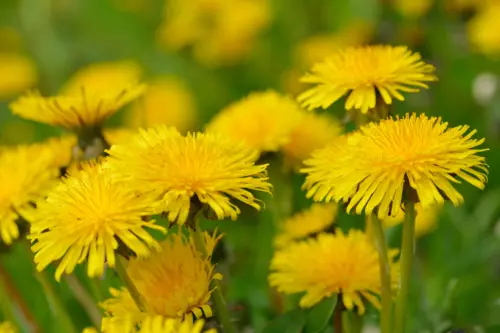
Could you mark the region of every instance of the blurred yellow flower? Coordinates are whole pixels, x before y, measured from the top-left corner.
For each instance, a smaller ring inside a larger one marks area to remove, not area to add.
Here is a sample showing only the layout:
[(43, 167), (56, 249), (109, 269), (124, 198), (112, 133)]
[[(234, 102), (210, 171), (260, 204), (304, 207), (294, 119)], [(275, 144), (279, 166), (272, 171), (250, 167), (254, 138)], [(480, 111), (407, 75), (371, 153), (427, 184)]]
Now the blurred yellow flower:
[(255, 41), (261, 31), (267, 27), (271, 19), (271, 15), (270, 6), (268, 0), (227, 0), (219, 1), (219, 9), (212, 12), (213, 25), (194, 46), (194, 56), (202, 63), (208, 66), (232, 65), (241, 61), (251, 52), (254, 47)]
[(300, 240), (311, 235), (324, 231), (334, 223), (338, 210), (338, 206), (335, 204), (313, 204), (310, 208), (295, 214), (283, 222), (279, 227), (280, 231), (275, 238), (274, 243), (276, 247), (283, 247), (294, 241)]
[(235, 140), (244, 142), (246, 146), (259, 150), (260, 152), (273, 151), (277, 151), (291, 141), (291, 132), (299, 123), (304, 113), (295, 101), (274, 91), (253, 93), (241, 100), (229, 105), (217, 114), (207, 126), (206, 132), (211, 133), (216, 133)]
[(182, 224), (186, 222), (190, 209), (192, 200), (196, 199), (210, 208), (220, 220), (226, 217), (236, 218), (241, 210), (230, 199), (235, 199), (260, 210), (260, 204), (250, 190), (269, 192), (271, 185), (267, 182), (266, 169), (267, 165), (254, 165), (257, 155), (255, 150), (248, 149), (240, 142), (233, 142), (216, 135), (199, 133), (191, 133), (182, 137), (176, 129), (162, 125), (148, 130), (140, 129), (138, 134), (125, 144), (112, 146), (108, 152), (110, 156), (108, 163), (118, 180), (127, 182), (131, 189), (156, 188), (163, 194), (160, 211), (168, 212), (168, 220)]
[(469, 40), (472, 46), (478, 51), (486, 55), (493, 56), (500, 54), (500, 23), (499, 19), (500, 15), (500, 2), (495, 2), (487, 6), (485, 6), (467, 23), (467, 31)]
[(30, 92), (10, 104), (12, 112), (24, 118), (51, 125), (64, 127), (70, 129), (77, 129), (84, 126), (98, 126), (122, 107), (138, 97), (145, 91), (145, 85), (138, 84), (140, 69), (132, 62), (119, 62), (117, 63), (103, 63), (91, 65), (77, 72), (62, 89), (59, 96), (51, 97), (43, 97), (37, 92)]
[(333, 144), (312, 154), (312, 158), (303, 163), (308, 166), (301, 171), (308, 174), (304, 186), (308, 191), (306, 196), (320, 202), (324, 199), (327, 203), (332, 200), (348, 202), (347, 212), (355, 207), (358, 215), (364, 210), (368, 216), (376, 209), (381, 220), (389, 215), (396, 216), (400, 213), (404, 184), (414, 189), (424, 209), (436, 204), (442, 204), (446, 198), (456, 205), (462, 204), (463, 197), (450, 183), (458, 183), (460, 178), (481, 189), (485, 186), (487, 170), (485, 159), (476, 154), (485, 150), (476, 148), (483, 143), (484, 139), (478, 140), (472, 138), (476, 131), (467, 132), (470, 126), (460, 126), (451, 128), (439, 118), (422, 115), (408, 114), (404, 117), (391, 118), (363, 126), (359, 131), (340, 140), (336, 140)]
[(68, 134), (60, 137), (53, 137), (39, 143), (38, 143), (32, 145), (41, 149), (45, 149), (49, 151), (52, 155), (52, 160), (51, 167), (61, 168), (69, 166), (71, 162), (75, 149), (77, 149), (77, 140), (76, 136)]
[(99, 331), (94, 327), (86, 327), (88, 328), (84, 328), (82, 331), (82, 333), (99, 333)]
[(110, 146), (112, 145), (119, 144), (123, 144), (129, 141), (133, 135), (135, 135), (139, 132), (136, 130), (125, 128), (108, 128), (103, 131), (103, 135), (106, 141)]
[[(271, 273), (269, 277), (270, 285), (277, 288), (279, 292), (290, 294), (306, 292), (299, 302), (301, 307), (312, 307), (323, 299), (341, 292), (343, 303), (348, 310), (352, 310), (355, 305), (360, 315), (365, 312), (363, 297), (379, 309), (380, 305), (377, 295), (381, 293), (381, 288), (378, 252), (368, 236), (359, 230), (351, 229), (348, 234), (344, 234), (342, 230), (336, 229), (335, 234), (320, 233), (316, 238), (311, 238), (301, 241), (292, 243), (285, 247), (277, 250), (271, 262)], [(392, 288), (397, 289), (399, 274), (399, 264), (394, 259), (398, 251), (391, 250), (389, 254)]]
[[(437, 221), (440, 211), (440, 206), (435, 205), (430, 207), (426, 209), (423, 209), (421, 204), (417, 203), (415, 206), (416, 215), (415, 220), (415, 233), (416, 237), (421, 237), (433, 231), (437, 225)], [(383, 226), (388, 228), (399, 224), (403, 222), (405, 217), (402, 209), (397, 216), (393, 217), (387, 217), (382, 220)]]
[(54, 152), (45, 149), (41, 149), (37, 146), (16, 146), (18, 147), (3, 148), (0, 153), (0, 237), (2, 241), (7, 244), (11, 244), (13, 240), (19, 238), (19, 231), (16, 221), (20, 216), (27, 217), (33, 208), (32, 203), (51, 188), (59, 175), (59, 169), (53, 166)]
[(157, 193), (137, 193), (118, 182), (114, 182), (109, 171), (95, 162), (82, 164), (80, 169), (73, 170), (48, 194), (47, 198), (38, 202), (36, 212), (31, 220), (30, 238), (33, 242), (32, 249), (35, 254), (34, 260), (38, 270), (42, 270), (54, 261), (60, 261), (54, 275), (58, 281), (63, 273), (70, 274), (77, 264), (87, 261), (87, 272), (90, 277), (102, 276), (106, 262), (112, 268), (115, 264), (115, 251), (119, 245), (119, 240), (139, 257), (147, 256), (150, 252), (150, 248), (159, 248), (158, 244), (145, 228), (164, 230), (164, 228), (154, 224), (154, 220), (144, 221), (142, 217), (154, 214)]
[(291, 164), (298, 166), (302, 165), (302, 161), (308, 158), (314, 150), (325, 147), (329, 143), (330, 143), (341, 134), (342, 130), (341, 124), (334, 118), (327, 114), (323, 114), (319, 115), (312, 112), (303, 115), (300, 121), (291, 132), (290, 137), (290, 141), (284, 145), (282, 149), (286, 157)]
[(16, 333), (18, 332), (17, 328), (10, 322), (6, 321), (1, 323), (0, 324), (0, 333)]
[[(346, 110), (356, 109), (366, 113), (375, 107), (377, 103), (391, 104), (393, 99), (404, 100), (404, 96), (399, 92), (417, 92), (421, 88), (427, 88), (426, 81), (433, 81), (437, 78), (432, 74), (435, 70), (434, 66), (427, 64), (421, 60), (420, 54), (411, 52), (407, 47), (401, 46), (395, 47), (383, 45), (375, 46), (353, 47), (336, 52), (322, 62), (315, 64), (312, 68), (312, 74), (305, 75), (301, 81), (316, 85), (298, 96), (298, 100), (301, 104), (309, 109), (320, 108), (326, 109), (344, 95), (348, 95), (345, 104)], [(376, 100), (379, 93), (381, 100)]]
[(6, 99), (35, 86), (38, 80), (38, 74), (34, 63), (28, 58), (22, 55), (14, 53), (0, 53), (0, 100)]
[[(212, 310), (209, 304), (211, 294), (210, 283), (212, 279), (219, 279), (223, 277), (214, 271), (214, 266), (210, 264), (210, 252), (208, 258), (204, 258), (202, 254), (196, 249), (192, 239), (176, 234), (170, 234), (166, 240), (161, 243), (161, 251), (152, 253), (148, 258), (142, 259), (135, 258), (130, 260), (127, 269), (127, 273), (140, 294), (144, 308), (143, 312), (137, 307), (128, 291), (124, 288), (120, 290), (110, 289), (113, 297), (100, 304), (108, 317), (102, 320), (103, 332), (106, 326), (120, 323), (136, 325), (140, 323), (149, 316), (159, 315), (166, 318), (190, 319), (191, 314), (198, 318), (212, 316)], [(125, 326), (122, 331), (126, 331)]]
[(197, 119), (197, 111), (193, 97), (188, 89), (182, 81), (174, 77), (163, 77), (155, 80), (149, 84), (144, 96), (133, 104), (131, 110), (126, 114), (125, 121), (125, 125), (133, 127), (149, 127), (162, 124), (175, 127), (181, 132), (187, 132), (195, 127)]
[(200, 319), (195, 321), (194, 323), (188, 320), (184, 321), (177, 319), (172, 319), (168, 318), (166, 319), (161, 316), (157, 316), (153, 317), (148, 317), (142, 324), (140, 329), (138, 333), (202, 333), (202, 329), (204, 333), (216, 333), (216, 329), (203, 330), (204, 320)]
[(434, 0), (420, 0), (416, 1), (412, 0), (393, 0), (393, 5), (398, 12), (404, 16), (411, 18), (418, 18), (424, 15), (429, 11), (433, 4)]
[(167, 2), (164, 11), (164, 20), (158, 31), (159, 40), (167, 49), (178, 50), (193, 45), (194, 56), (202, 63), (213, 66), (224, 65), (231, 65), (242, 60), (251, 51), (254, 41), (261, 31), (268, 26), (271, 14), (269, 0), (172, 0)]

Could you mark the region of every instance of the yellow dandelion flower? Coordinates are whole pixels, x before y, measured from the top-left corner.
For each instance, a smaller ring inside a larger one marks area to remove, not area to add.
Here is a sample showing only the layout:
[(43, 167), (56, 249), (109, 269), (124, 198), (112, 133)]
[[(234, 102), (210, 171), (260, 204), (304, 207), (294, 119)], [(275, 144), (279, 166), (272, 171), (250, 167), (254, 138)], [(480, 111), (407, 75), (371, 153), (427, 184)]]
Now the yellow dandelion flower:
[(448, 123), (443, 123), (441, 118), (412, 115), (407, 114), (404, 118), (391, 118), (361, 127), (360, 131), (314, 153), (311, 159), (304, 162), (307, 167), (301, 171), (308, 174), (303, 187), (308, 188), (307, 197), (312, 197), (317, 201), (344, 201), (349, 203), (347, 209), (348, 213), (354, 206), (358, 215), (364, 210), (369, 214), (377, 208), (379, 218), (382, 219), (389, 215), (396, 216), (400, 210), (405, 183), (414, 190), (424, 209), (436, 204), (442, 204), (446, 198), (456, 205), (462, 204), (463, 197), (452, 185), (462, 179), (481, 189), (485, 187), (487, 169), (484, 158), (476, 154), (486, 149), (475, 148), (483, 143), (484, 139), (478, 140), (472, 138), (476, 131), (467, 132), (470, 126), (448, 127)]
[(421, 88), (427, 88), (426, 81), (433, 81), (437, 79), (433, 74), (435, 67), (422, 61), (419, 53), (412, 53), (407, 47), (401, 46), (395, 47), (383, 45), (377, 46), (352, 47), (336, 52), (322, 62), (313, 66), (312, 73), (304, 76), (301, 81), (317, 85), (299, 95), (298, 99), (304, 107), (309, 109), (320, 108), (326, 109), (344, 95), (348, 95), (345, 104), (346, 110), (357, 109), (364, 113), (374, 108), (377, 102), (377, 93), (381, 97), (384, 103), (391, 105), (393, 98), (403, 101), (405, 97), (400, 92), (417, 92)]
[(130, 112), (126, 114), (125, 125), (133, 127), (149, 127), (162, 124), (175, 127), (182, 132), (186, 132), (193, 129), (196, 123), (197, 113), (194, 100), (191, 93), (182, 81), (174, 77), (164, 77), (156, 80), (149, 84), (144, 96), (133, 104)]
[(161, 201), (161, 210), (168, 213), (168, 219), (182, 224), (186, 222), (190, 208), (192, 199), (195, 198), (212, 209), (219, 220), (229, 216), (234, 220), (241, 211), (230, 199), (236, 199), (259, 210), (260, 204), (250, 190), (269, 192), (270, 188), (266, 175), (266, 165), (254, 165), (258, 152), (246, 148), (243, 143), (230, 141), (215, 135), (198, 133), (181, 136), (174, 128), (160, 127), (142, 130), (126, 144), (112, 146), (108, 152), (110, 156), (108, 163), (109, 167), (116, 175), (117, 179), (127, 181), (130, 188), (156, 188), (163, 194)]
[(54, 154), (47, 150), (39, 149), (35, 146), (20, 146), (16, 147), (3, 149), (0, 154), (0, 237), (3, 243), (11, 244), (13, 240), (19, 238), (19, 231), (16, 221), (20, 215), (27, 218), (33, 208), (32, 203), (51, 188), (59, 175), (59, 169), (53, 166)]
[(115, 264), (115, 251), (121, 242), (140, 257), (148, 256), (151, 248), (157, 248), (158, 244), (144, 228), (165, 229), (154, 224), (154, 220), (146, 222), (141, 218), (153, 214), (157, 195), (153, 193), (145, 193), (139, 194), (114, 181), (108, 170), (95, 163), (81, 165), (81, 170), (76, 169), (61, 181), (61, 183), (50, 192), (45, 200), (38, 202), (37, 210), (31, 221), (30, 239), (34, 242), (32, 249), (35, 253), (34, 259), (38, 270), (42, 270), (51, 263), (61, 259), (56, 270), (55, 276), (58, 281), (63, 273), (70, 274), (77, 264), (87, 261), (87, 271), (90, 278), (103, 275), (105, 262), (112, 268)]
[(280, 226), (280, 231), (277, 235), (274, 241), (276, 247), (283, 247), (294, 241), (300, 240), (306, 237), (323, 231), (334, 223), (338, 210), (338, 206), (335, 204), (313, 204), (310, 208), (301, 212), (295, 214), (283, 222)]
[(59, 137), (53, 137), (46, 140), (42, 142), (34, 144), (35, 149), (44, 149), (49, 151), (53, 157), (52, 161), (51, 166), (59, 168), (65, 167), (69, 165), (72, 159), (73, 153), (77, 146), (77, 140), (76, 136), (70, 134)]
[(307, 113), (302, 117), (300, 121), (291, 132), (289, 142), (283, 146), (282, 150), (287, 158), (292, 164), (299, 165), (306, 159), (307, 159), (314, 150), (325, 147), (341, 134), (342, 128), (339, 122), (334, 118), (326, 114)]
[(429, 11), (433, 4), (434, 0), (421, 0), (417, 1), (409, 0), (394, 0), (393, 5), (398, 12), (407, 17), (416, 18), (422, 17), (424, 15)]
[[(334, 234), (320, 233), (317, 238), (310, 238), (303, 241), (292, 243), (276, 252), (271, 263), (271, 272), (269, 279), (271, 286), (276, 287), (278, 291), (288, 294), (305, 292), (299, 303), (301, 307), (311, 307), (323, 299), (342, 292), (342, 299), (345, 306), (350, 311), (356, 305), (360, 314), (365, 312), (363, 297), (379, 309), (380, 305), (377, 295), (381, 293), (381, 288), (378, 253), (373, 243), (364, 233), (358, 230), (351, 229), (347, 235), (338, 228)], [(393, 260), (398, 251), (390, 251), (391, 278), (393, 288), (396, 289), (399, 276), (399, 264)]]
[(500, 54), (500, 35), (499, 31), (500, 25), (498, 19), (500, 16), (500, 3), (495, 2), (487, 6), (485, 6), (467, 23), (467, 31), (469, 40), (473, 47), (474, 47), (480, 52), (492, 56)]
[(38, 75), (36, 68), (33, 62), (28, 58), (19, 54), (13, 53), (0, 53), (0, 73), (3, 73), (0, 76), (0, 99), (3, 99), (11, 97), (25, 90), (33, 87), (37, 83)]
[(141, 323), (148, 316), (160, 315), (164, 318), (182, 318), (193, 315), (198, 319), (204, 315), (208, 317), (212, 316), (212, 310), (209, 304), (211, 294), (210, 283), (212, 279), (219, 279), (223, 277), (214, 271), (214, 266), (210, 264), (210, 257), (204, 258), (202, 254), (197, 251), (192, 240), (177, 234), (171, 234), (161, 245), (161, 251), (153, 253), (147, 258), (143, 259), (137, 258), (130, 260), (126, 271), (140, 294), (144, 307), (144, 311), (139, 310), (128, 291), (124, 288), (120, 290), (111, 289), (112, 297), (101, 304), (108, 317), (103, 320), (103, 329), (109, 325), (114, 325), (118, 323), (135, 325)]
[(202, 37), (194, 45), (193, 51), (196, 59), (202, 63), (208, 66), (233, 65), (245, 59), (254, 47), (255, 41), (260, 33), (267, 28), (271, 20), (271, 12), (270, 5), (268, 0), (229, 0), (224, 1), (219, 1), (216, 10), (212, 10), (209, 16), (212, 20), (213, 24), (206, 30)]
[(177, 319), (164, 318), (160, 316), (153, 317), (148, 317), (142, 324), (140, 329), (137, 333), (202, 333), (200, 332), (209, 333), (216, 333), (216, 329), (203, 330), (204, 320), (200, 319), (195, 321), (194, 323), (188, 320), (184, 321)]
[(108, 128), (103, 131), (103, 135), (106, 141), (109, 145), (122, 144), (128, 142), (132, 136), (137, 134), (137, 130), (134, 130), (126, 128)]
[(97, 64), (88, 67), (75, 74), (61, 91), (60, 96), (50, 97), (43, 97), (37, 92), (30, 92), (10, 104), (12, 112), (24, 118), (51, 125), (74, 129), (85, 126), (98, 126), (122, 107), (138, 97), (144, 92), (145, 86), (137, 83), (139, 78), (137, 66), (132, 63), (125, 62), (115, 64), (111, 63)]
[[(415, 210), (416, 214), (415, 219), (415, 233), (416, 237), (421, 237), (431, 232), (436, 228), (439, 215), (441, 207), (436, 205), (423, 209), (421, 204), (417, 203), (415, 206)], [(404, 212), (401, 210), (397, 216), (393, 217), (389, 216), (383, 219), (382, 222), (384, 227), (389, 228), (398, 225), (404, 221)]]
[(261, 151), (277, 151), (290, 141), (292, 131), (299, 123), (304, 113), (294, 101), (273, 91), (252, 93), (247, 97), (230, 105), (217, 114), (207, 126), (206, 131), (210, 133), (218, 133), (235, 140), (242, 141), (249, 147), (257, 149)]
[(17, 333), (18, 331), (16, 327), (10, 322), (7, 321), (5, 322), (0, 323), (0, 333)]

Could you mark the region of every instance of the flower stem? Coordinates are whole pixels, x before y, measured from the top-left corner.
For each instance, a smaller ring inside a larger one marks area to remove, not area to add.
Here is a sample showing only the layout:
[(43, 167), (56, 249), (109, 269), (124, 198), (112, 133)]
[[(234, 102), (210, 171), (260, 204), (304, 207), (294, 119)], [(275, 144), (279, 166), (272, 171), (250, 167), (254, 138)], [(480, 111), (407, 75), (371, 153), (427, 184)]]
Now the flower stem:
[(116, 261), (115, 270), (129, 292), (132, 298), (137, 306), (141, 311), (145, 311), (141, 296), (138, 290), (130, 278), (126, 270), (125, 263), (126, 259), (119, 255), (118, 254)]
[[(219, 322), (222, 326), (224, 333), (237, 333), (231, 321), (230, 315), (226, 305), (225, 299), (224, 299), (219, 281), (214, 279), (211, 282), (211, 286), (213, 290), (212, 294), (212, 298), (215, 306), (216, 312)], [(204, 257), (208, 257), (207, 249), (205, 245), (204, 236), (197, 219), (194, 217), (194, 232), (192, 232), (192, 236), (196, 247), (202, 254)]]
[(343, 333), (343, 319), (342, 312), (344, 311), (335, 310), (333, 317), (333, 319), (334, 333)]
[(70, 333), (77, 333), (78, 331), (75, 326), (67, 310), (58, 294), (54, 289), (50, 281), (49, 280), (45, 271), (39, 271), (35, 270), (36, 277), (40, 283), (47, 299), (52, 307), (57, 320), (59, 322), (63, 332)]
[(371, 226), (373, 229), (373, 233), (377, 250), (379, 255), (380, 275), (382, 291), (381, 328), (381, 333), (392, 333), (391, 328), (392, 304), (391, 278), (390, 273), (390, 269), (387, 246), (382, 225), (378, 218), (373, 213), (371, 216)]
[(405, 330), (405, 323), (407, 312), (408, 298), (410, 286), (410, 281), (412, 270), (412, 261), (414, 253), (415, 243), (415, 211), (413, 202), (406, 202), (405, 217), (403, 228), (401, 258), (401, 288), (396, 303), (395, 333), (403, 333)]

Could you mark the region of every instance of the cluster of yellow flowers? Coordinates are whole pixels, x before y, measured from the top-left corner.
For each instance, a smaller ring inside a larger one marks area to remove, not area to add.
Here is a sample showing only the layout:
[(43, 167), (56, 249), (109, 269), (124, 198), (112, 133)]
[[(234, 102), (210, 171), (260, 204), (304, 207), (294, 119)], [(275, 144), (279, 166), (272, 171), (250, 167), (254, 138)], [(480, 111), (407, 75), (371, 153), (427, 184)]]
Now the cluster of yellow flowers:
[[(223, 235), (202, 230), (197, 219), (199, 212), (214, 219), (238, 219), (243, 204), (259, 210), (263, 207), (255, 192), (271, 193), (265, 161), (278, 164), (277, 154), (284, 154), (286, 163), (305, 175), (304, 189), (307, 197), (320, 202), (277, 223), (278, 232), (274, 239), (275, 251), (270, 267), (269, 284), (283, 294), (303, 293), (299, 305), (307, 309), (326, 298), (338, 295), (345, 309), (363, 314), (369, 304), (382, 310), (382, 332), (402, 332), (415, 228), (414, 204), (417, 204), (417, 228), (421, 234), (431, 230), (439, 207), (447, 200), (457, 206), (464, 198), (452, 185), (463, 180), (481, 189), (487, 181), (487, 167), (479, 146), (485, 141), (472, 138), (475, 132), (464, 126), (450, 128), (440, 118), (414, 114), (392, 117), (389, 108), (394, 99), (404, 101), (404, 93), (416, 92), (436, 79), (433, 66), (422, 61), (421, 56), (402, 46), (355, 46), (335, 51), (312, 67), (302, 80), (314, 86), (299, 95), (298, 101), (274, 91), (255, 92), (223, 109), (206, 127), (206, 131), (182, 133), (194, 123), (178, 114), (173, 116), (186, 121), (181, 130), (153, 120), (148, 112), (170, 102), (160, 91), (182, 86), (165, 79), (148, 87), (140, 82), (140, 69), (131, 62), (95, 65), (74, 76), (56, 97), (42, 97), (39, 93), (29, 92), (10, 104), (13, 113), (24, 118), (67, 129), (72, 135), (35, 144), (0, 149), (0, 236), (3, 243), (10, 244), (20, 236), (20, 227), (30, 225), (27, 233), (38, 271), (56, 264), (55, 280), (72, 273), (77, 265), (85, 265), (90, 278), (102, 277), (107, 269), (114, 269), (124, 282), (122, 288), (110, 290), (111, 297), (100, 304), (106, 314), (99, 329), (103, 332), (180, 333), (200, 333), (206, 320), (216, 313), (224, 332), (235, 332), (218, 283), (223, 277), (212, 262), (213, 251)], [(144, 119), (131, 121), (140, 129), (121, 131), (103, 130), (103, 122), (128, 103), (133, 103)], [(313, 108), (325, 109), (345, 96), (345, 110), (356, 119), (358, 129), (345, 135), (339, 121), (325, 114), (315, 114)], [(337, 203), (343, 203), (346, 211), (367, 215), (366, 230), (344, 230), (334, 222), (340, 207)], [(184, 11), (183, 6), (196, 6), (199, 15), (230, 15), (215, 1), (172, 2), (173, 10)], [(398, 249), (387, 249), (381, 225), (390, 226), (404, 221), (401, 260)], [(197, 42), (196, 26), (192, 36), (168, 35), (183, 39), (170, 42), (180, 46)], [(391, 329), (392, 298), (399, 293), (395, 329)], [(177, 103), (183, 109), (194, 110), (191, 100), (182, 93)], [(187, 22), (170, 22), (169, 30), (182, 27)], [(198, 24), (198, 16), (185, 19)], [(167, 220), (163, 225), (158, 215)]]

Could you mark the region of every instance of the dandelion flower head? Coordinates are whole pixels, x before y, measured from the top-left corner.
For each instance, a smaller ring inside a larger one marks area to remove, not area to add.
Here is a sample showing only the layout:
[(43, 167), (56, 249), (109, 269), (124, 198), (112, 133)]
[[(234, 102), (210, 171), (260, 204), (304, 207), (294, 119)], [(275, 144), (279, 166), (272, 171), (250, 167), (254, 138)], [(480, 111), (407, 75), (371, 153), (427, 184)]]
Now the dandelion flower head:
[(291, 140), (291, 132), (299, 123), (304, 113), (294, 101), (273, 91), (253, 93), (247, 97), (230, 105), (217, 114), (208, 125), (206, 131), (210, 133), (218, 133), (234, 140), (243, 141), (248, 147), (257, 149), (263, 152), (270, 151), (277, 151)]
[(230, 200), (235, 199), (260, 210), (260, 204), (250, 190), (269, 192), (271, 185), (267, 182), (266, 169), (267, 165), (254, 165), (258, 152), (247, 148), (240, 142), (234, 142), (213, 134), (191, 133), (182, 137), (176, 129), (163, 126), (142, 130), (126, 144), (112, 146), (108, 152), (110, 156), (108, 165), (118, 179), (128, 182), (129, 186), (138, 190), (145, 188), (159, 189), (162, 193), (160, 211), (168, 213), (168, 220), (182, 224), (186, 222), (191, 206), (191, 200), (195, 199), (206, 205), (214, 212), (218, 219), (229, 217), (234, 220), (241, 210)]
[(437, 78), (432, 74), (435, 70), (434, 66), (424, 63), (419, 53), (412, 53), (407, 47), (401, 46), (396, 47), (383, 45), (354, 47), (341, 50), (333, 54), (322, 62), (315, 64), (312, 68), (312, 73), (307, 74), (302, 78), (302, 82), (316, 85), (298, 96), (298, 100), (301, 104), (309, 109), (321, 108), (325, 109), (347, 94), (345, 105), (346, 110), (355, 109), (365, 113), (376, 106), (378, 94), (385, 104), (391, 104), (394, 97), (401, 101), (405, 99), (401, 92), (418, 92), (420, 88), (428, 88), (426, 81), (433, 81)]
[(59, 174), (59, 170), (53, 165), (54, 155), (51, 151), (34, 146), (23, 145), (23, 146), (4, 148), (0, 153), (0, 237), (3, 243), (11, 244), (13, 240), (19, 238), (19, 231), (16, 221), (21, 216), (26, 218), (33, 209), (33, 204), (39, 197), (47, 192), (55, 183)]
[[(138, 309), (127, 289), (111, 289), (112, 297), (101, 304), (108, 316), (103, 322), (103, 326), (131, 322), (136, 325), (141, 322), (148, 316), (158, 315), (167, 318), (190, 319), (191, 314), (198, 318), (212, 316), (212, 310), (209, 304), (211, 292), (210, 285), (211, 279), (219, 279), (223, 277), (214, 271), (214, 266), (210, 264), (210, 257), (205, 257), (196, 249), (192, 240), (177, 234), (170, 234), (166, 240), (161, 243), (161, 251), (154, 253), (147, 258), (130, 260), (126, 271), (140, 294), (144, 307), (143, 311)], [(213, 237), (218, 238), (214, 233)]]
[(289, 142), (283, 146), (282, 150), (287, 158), (293, 165), (301, 165), (302, 161), (306, 160), (314, 150), (324, 147), (340, 136), (342, 129), (339, 121), (327, 114), (318, 114), (311, 112), (303, 115), (299, 123), (295, 126), (291, 132)]
[(469, 41), (476, 50), (486, 55), (492, 56), (496, 56), (500, 54), (500, 33), (498, 33), (500, 26), (498, 19), (500, 16), (500, 3), (494, 1), (490, 4), (483, 6), (473, 18), (467, 23), (467, 32)]
[(310, 208), (295, 214), (283, 222), (280, 226), (281, 230), (276, 237), (274, 242), (276, 247), (282, 247), (294, 241), (300, 240), (306, 237), (323, 231), (334, 223), (338, 210), (338, 206), (335, 204), (313, 204)]
[(446, 198), (456, 205), (462, 204), (463, 196), (451, 185), (463, 180), (481, 189), (485, 186), (487, 170), (484, 158), (476, 154), (485, 150), (477, 148), (485, 139), (472, 139), (475, 130), (468, 132), (469, 126), (448, 127), (448, 123), (443, 123), (441, 118), (429, 117), (423, 115), (408, 114), (403, 117), (391, 118), (363, 126), (358, 132), (313, 153), (311, 159), (305, 161), (306, 167), (301, 171), (308, 174), (303, 187), (308, 190), (307, 195), (317, 201), (341, 201), (348, 202), (347, 211), (354, 209), (358, 215), (364, 210), (368, 215), (377, 208), (379, 218), (383, 219), (389, 215), (396, 216), (400, 213), (404, 186), (414, 190), (424, 210), (435, 204), (443, 204)]
[(194, 322), (188, 321), (182, 321), (178, 319), (166, 319), (160, 316), (156, 316), (154, 317), (148, 317), (142, 324), (140, 329), (137, 333), (205, 333), (216, 333), (216, 329), (203, 330), (204, 320), (201, 319)]
[(32, 88), (38, 80), (38, 74), (34, 63), (28, 58), (22, 55), (15, 53), (4, 53), (0, 52), (0, 73), (3, 73), (0, 77), (0, 100), (8, 98), (22, 92), (27, 89)]
[(186, 132), (193, 129), (196, 123), (197, 113), (195, 102), (191, 93), (182, 80), (172, 77), (163, 77), (155, 80), (149, 84), (144, 96), (140, 99), (134, 102), (130, 111), (126, 116), (125, 122), (127, 126), (134, 127), (149, 127), (162, 124), (175, 127), (181, 132)]
[(154, 220), (145, 222), (142, 218), (153, 214), (157, 193), (137, 193), (119, 183), (113, 181), (111, 174), (98, 163), (85, 163), (62, 179), (61, 183), (48, 194), (47, 198), (38, 202), (37, 210), (30, 222), (31, 226), (30, 238), (33, 242), (32, 249), (35, 254), (34, 260), (38, 270), (42, 270), (52, 262), (60, 260), (55, 273), (56, 280), (60, 280), (62, 273), (70, 274), (77, 264), (87, 261), (87, 272), (90, 277), (102, 276), (106, 262), (112, 268), (115, 264), (115, 252), (120, 242), (140, 257), (148, 256), (151, 248), (158, 248), (158, 244), (145, 228), (164, 230), (163, 228), (154, 224)]
[(77, 129), (84, 126), (98, 126), (122, 107), (138, 97), (144, 92), (145, 86), (138, 83), (140, 72), (136, 64), (127, 62), (119, 63), (105, 63), (92, 65), (76, 73), (62, 89), (59, 96), (51, 97), (42, 97), (39, 92), (30, 92), (14, 101), (10, 106), (13, 113), (24, 118), (51, 125), (64, 127), (70, 129)]
[[(276, 287), (279, 292), (290, 294), (306, 292), (299, 303), (302, 308), (312, 307), (323, 299), (342, 292), (343, 303), (348, 310), (352, 310), (356, 306), (360, 315), (365, 312), (364, 298), (376, 307), (380, 308), (378, 296), (381, 290), (378, 253), (371, 240), (362, 231), (351, 229), (347, 235), (337, 228), (335, 234), (323, 233), (314, 238), (292, 243), (276, 251), (271, 263), (271, 272), (269, 279), (271, 286)], [(399, 264), (393, 260), (398, 251), (390, 251), (389, 256), (392, 285), (396, 289), (399, 275)]]

